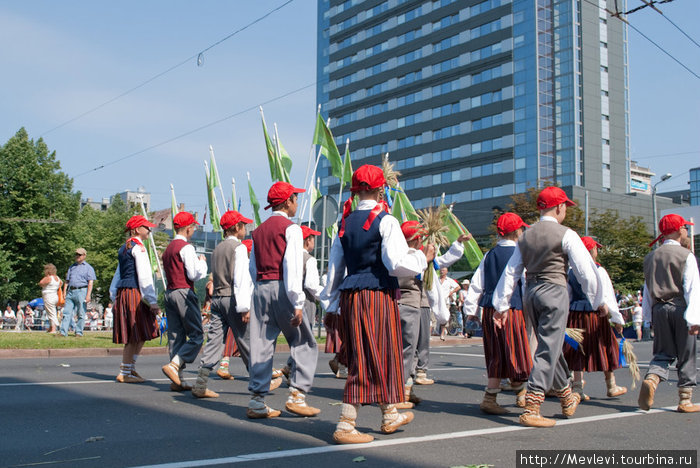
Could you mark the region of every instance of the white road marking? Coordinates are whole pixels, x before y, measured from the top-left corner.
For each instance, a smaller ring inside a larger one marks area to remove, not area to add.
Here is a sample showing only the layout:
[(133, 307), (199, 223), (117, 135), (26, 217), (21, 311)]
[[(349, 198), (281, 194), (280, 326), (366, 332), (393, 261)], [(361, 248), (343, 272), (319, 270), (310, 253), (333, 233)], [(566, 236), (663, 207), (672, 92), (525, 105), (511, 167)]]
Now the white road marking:
[[(221, 458), (193, 460), (135, 467), (136, 468), (183, 468), (231, 464), (258, 460), (281, 459), (289, 457), (313, 455), (392, 446), (472, 437), (537, 429), (520, 426), (498, 426), (500, 427), (428, 435), (424, 436), (399, 438), (371, 442), (366, 444), (344, 445), (332, 445), (280, 451), (254, 453)], [(675, 410), (675, 406), (645, 411), (639, 410), (557, 421), (558, 426), (577, 424), (665, 412)]]
[[(11, 387), (34, 386), (68, 385), (85, 384), (94, 384), (117, 383), (113, 378), (109, 380), (100, 380), (68, 381), (64, 381), (58, 382), (54, 381), (48, 382), (28, 382), (8, 383), (4, 383), (0, 384), (0, 387)], [(148, 379), (148, 381), (157, 382), (166, 381), (166, 382), (170, 380), (166, 378), (160, 378), (158, 379)]]
[(474, 357), (478, 357), (483, 358), (485, 354), (475, 354), (461, 353), (443, 352), (431, 350), (431, 354), (442, 355), (461, 356)]

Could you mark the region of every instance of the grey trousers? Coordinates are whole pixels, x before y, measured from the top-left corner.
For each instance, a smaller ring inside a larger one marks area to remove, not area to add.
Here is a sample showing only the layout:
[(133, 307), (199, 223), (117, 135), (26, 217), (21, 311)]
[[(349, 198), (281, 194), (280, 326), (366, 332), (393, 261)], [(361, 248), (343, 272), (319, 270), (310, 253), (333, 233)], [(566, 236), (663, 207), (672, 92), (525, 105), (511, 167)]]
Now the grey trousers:
[(208, 341), (204, 347), (201, 359), (201, 367), (213, 369), (220, 360), (225, 347), (227, 332), (231, 329), (242, 360), (247, 369), (249, 368), (250, 352), (248, 329), (248, 324), (242, 321), (242, 314), (236, 311), (236, 304), (234, 296), (221, 296), (212, 298), (211, 309), (210, 326), (208, 334)]
[(188, 288), (165, 290), (165, 304), (168, 323), (168, 344), (171, 361), (176, 355), (180, 357), (184, 363), (193, 363), (203, 344), (203, 332), (201, 314), (198, 299), (193, 290)]
[(420, 329), (421, 325), (421, 309), (399, 303), (399, 309), (401, 325), (403, 352), (404, 377), (407, 382), (409, 378), (415, 377), (415, 370), (413, 366), (417, 349)]
[(569, 310), (569, 299), (567, 287), (543, 281), (538, 281), (533, 283), (528, 283), (523, 300), (523, 308), (534, 328), (537, 338), (537, 346), (533, 358), (533, 365), (527, 385), (528, 391), (535, 391), (544, 393), (551, 389), (560, 391), (568, 386), (570, 373), (563, 352), (563, 346)]
[(253, 297), (254, 311), (251, 315), (249, 327), (250, 331), (250, 373), (249, 391), (255, 394), (266, 395), (269, 391), (275, 346), (280, 332), (284, 335), (289, 345), (293, 364), (290, 375), (290, 385), (307, 393), (311, 388), (317, 363), (318, 349), (307, 315), (303, 314), (302, 324), (294, 328), (290, 323), (294, 313), (294, 309), (286, 294), (284, 282), (280, 280), (256, 281)]
[[(313, 325), (315, 321), (317, 307), (315, 302), (310, 301), (307, 299), (304, 303), (303, 309), (305, 317), (307, 318), (313, 332)], [(290, 353), (290, 355), (287, 362), (287, 366), (290, 370), (294, 365), (294, 361)]]
[(654, 332), (653, 355), (647, 374), (655, 374), (663, 380), (667, 380), (669, 376), (669, 365), (677, 359), (678, 387), (695, 387), (697, 375), (696, 355), (697, 351), (697, 343), (696, 336), (688, 334), (688, 324), (684, 317), (686, 306), (684, 299), (680, 298), (673, 302), (665, 303), (658, 303), (652, 307), (652, 324)]
[(411, 367), (411, 376), (414, 377), (417, 371), (427, 372), (430, 354), (431, 316), (431, 309), (428, 307), (420, 307), (420, 322), (416, 352)]

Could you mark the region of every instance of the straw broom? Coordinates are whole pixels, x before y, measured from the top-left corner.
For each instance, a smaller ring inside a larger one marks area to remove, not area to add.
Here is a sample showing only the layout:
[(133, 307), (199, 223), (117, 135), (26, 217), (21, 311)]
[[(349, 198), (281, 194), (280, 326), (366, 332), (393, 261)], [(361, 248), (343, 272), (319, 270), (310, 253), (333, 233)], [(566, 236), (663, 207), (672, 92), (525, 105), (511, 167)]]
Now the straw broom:
[(386, 182), (389, 187), (394, 188), (398, 185), (398, 177), (402, 173), (394, 169), (394, 164), (389, 162), (388, 153), (386, 153), (382, 160), (382, 168), (384, 176)]
[(636, 387), (637, 382), (641, 379), (641, 374), (636, 354), (634, 353), (633, 346), (629, 341), (629, 340), (624, 339), (622, 349), (624, 357), (629, 367), (629, 369), (632, 379), (632, 384), (631, 388), (634, 390)]
[(585, 330), (580, 328), (565, 328), (565, 333), (574, 341), (580, 345), (578, 349), (582, 354), (586, 354), (581, 346), (580, 348), (581, 343), (583, 342)]
[[(417, 211), (418, 214), (426, 231), (426, 240), (428, 244), (434, 244), (436, 247), (449, 245), (449, 241), (444, 233), (450, 229), (443, 224), (443, 210), (446, 209), (444, 205), (438, 208), (433, 207)], [(435, 272), (431, 264), (426, 271), (424, 280), (426, 290), (430, 290), (433, 284)]]

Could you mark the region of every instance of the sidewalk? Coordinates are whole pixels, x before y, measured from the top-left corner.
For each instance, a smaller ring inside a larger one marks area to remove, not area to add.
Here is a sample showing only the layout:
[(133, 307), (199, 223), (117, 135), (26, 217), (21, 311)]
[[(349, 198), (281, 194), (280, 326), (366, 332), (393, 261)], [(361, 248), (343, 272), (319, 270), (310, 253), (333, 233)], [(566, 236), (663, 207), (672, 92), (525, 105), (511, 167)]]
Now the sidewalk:
[[(122, 347), (114, 348), (81, 348), (59, 349), (0, 349), (0, 359), (39, 358), (62, 358), (85, 357), (98, 357), (121, 356), (123, 351)], [(430, 346), (434, 347), (464, 345), (478, 345), (482, 343), (482, 338), (461, 338), (454, 336), (447, 336), (445, 341), (440, 340), (439, 336), (432, 336)], [(168, 355), (167, 347), (144, 347), (139, 355)], [(282, 352), (288, 352), (290, 347), (286, 344), (280, 344), (276, 346), (276, 350)]]

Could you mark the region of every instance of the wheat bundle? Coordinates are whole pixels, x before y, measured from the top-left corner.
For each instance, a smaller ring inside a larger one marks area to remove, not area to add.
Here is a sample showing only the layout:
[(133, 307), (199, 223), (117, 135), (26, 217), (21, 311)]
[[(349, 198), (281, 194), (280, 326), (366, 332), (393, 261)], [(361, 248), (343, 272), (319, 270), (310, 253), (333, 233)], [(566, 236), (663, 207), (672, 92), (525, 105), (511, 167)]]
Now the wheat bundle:
[(641, 378), (641, 374), (636, 354), (634, 353), (633, 346), (628, 340), (624, 340), (622, 347), (623, 355), (629, 367), (630, 372), (632, 379), (632, 389), (636, 389), (636, 384)]
[(386, 183), (389, 187), (394, 188), (398, 185), (398, 177), (402, 173), (394, 169), (394, 164), (389, 162), (388, 152), (384, 157), (382, 161), (382, 168), (384, 176)]
[[(446, 209), (444, 205), (438, 208), (434, 206), (417, 212), (425, 229), (427, 243), (435, 245), (436, 247), (449, 245), (449, 241), (445, 235), (449, 228), (443, 223), (443, 210)], [(426, 290), (431, 290), (434, 278), (434, 269), (430, 265), (427, 270), (424, 278)]]

